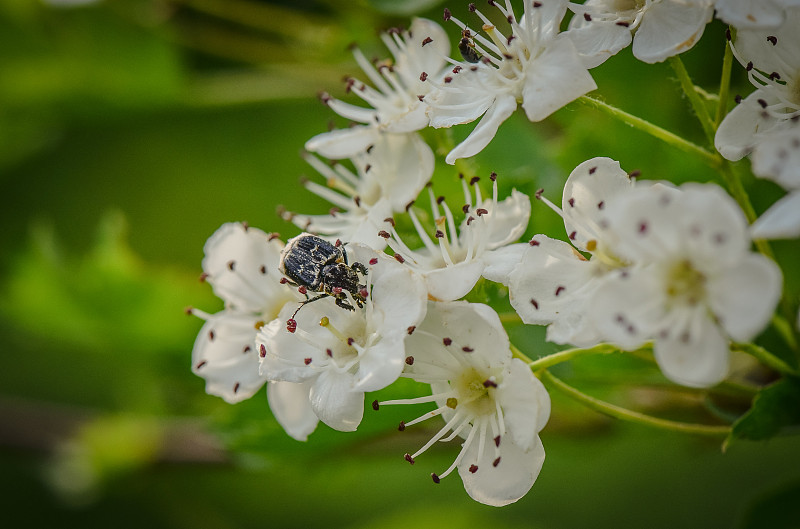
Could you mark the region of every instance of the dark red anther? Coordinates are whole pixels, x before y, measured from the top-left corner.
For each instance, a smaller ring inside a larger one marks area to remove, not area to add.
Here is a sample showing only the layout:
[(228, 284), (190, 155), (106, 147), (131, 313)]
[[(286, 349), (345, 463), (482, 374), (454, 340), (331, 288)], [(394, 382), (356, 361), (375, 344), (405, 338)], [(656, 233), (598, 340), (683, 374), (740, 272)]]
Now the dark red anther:
[(393, 217), (388, 217), (384, 219), (384, 222), (386, 222), (390, 224), (394, 227), (396, 224), (396, 223)]
[(444, 237), (444, 233), (440, 230), (436, 230), (435, 234), (435, 238), (442, 238)]
[(302, 294), (306, 294), (307, 293), (307, 289), (304, 285), (300, 285), (297, 290), (298, 290), (298, 292)]
[(259, 269), (259, 272), (263, 275), (267, 274), (267, 269), (265, 265), (261, 265)]
[(471, 464), (469, 468), (469, 472), (474, 474), (475, 473), (477, 472), (478, 468), (478, 466), (474, 464)]
[(642, 221), (639, 225), (638, 230), (640, 234), (642, 234), (646, 233), (648, 229), (648, 225), (646, 222)]
[(416, 326), (412, 325), (407, 328), (407, 334), (410, 335), (416, 330)]
[(566, 289), (565, 288), (564, 286), (558, 286), (555, 291), (555, 296), (559, 296), (561, 292), (562, 292)]
[(202, 361), (198, 363), (195, 367), (197, 369), (199, 369), (207, 365), (207, 361), (206, 360), (202, 360)]
[(479, 176), (475, 176), (471, 178), (469, 184), (472, 185), (476, 184), (479, 180), (480, 182), (480, 178)]
[(768, 36), (767, 39), (767, 41), (771, 43), (773, 46), (777, 45), (777, 40), (778, 40), (776, 36)]
[(431, 37), (427, 37), (422, 41), (421, 45), (424, 47), (425, 45), (430, 43), (434, 41), (433, 40)]
[(353, 200), (356, 206), (359, 207), (360, 207), (361, 200), (360, 196), (357, 195), (353, 197)]
[(496, 446), (497, 447), (499, 447), (501, 441), (501, 437), (502, 436), (498, 435), (493, 439)]
[(347, 342), (348, 346), (353, 346), (351, 345), (355, 342), (354, 338), (350, 337), (348, 337)]
[(401, 420), (398, 426), (398, 431), (404, 431), (406, 427), (405, 422)]
[(386, 239), (390, 238), (390, 235), (387, 231), (383, 230), (382, 230), (378, 232), (378, 234), (379, 236)]
[(460, 65), (458, 65), (454, 67), (452, 71), (455, 74), (457, 74), (464, 68)]
[(375, 399), (372, 403), (372, 406), (373, 410), (378, 411), (380, 406), (379, 407), (379, 402), (376, 400)]
[(243, 354), (246, 354), (251, 350), (251, 346), (249, 345), (245, 345), (243, 349)]
[(367, 289), (365, 288), (361, 288), (359, 291), (360, 296), (365, 299), (368, 297), (369, 293)]
[(445, 197), (443, 196), (438, 196), (436, 199), (437, 205), (441, 205), (445, 200)]
[(233, 392), (234, 394), (238, 393), (238, 391), (240, 387), (240, 383), (238, 382), (236, 382), (233, 387)]
[(420, 81), (424, 82), (427, 80), (428, 76), (427, 72), (425, 72), (423, 71), (420, 75), (419, 80), (420, 78)]
[(432, 479), (434, 483), (438, 484), (440, 483), (440, 479), (438, 475), (436, 473), (432, 473), (431, 476)]
[(534, 299), (532, 298), (530, 301), (534, 308), (538, 310), (539, 306), (538, 302)]
[(326, 353), (328, 357), (332, 357), (333, 355), (332, 349), (328, 348), (326, 349)]
[(450, 346), (452, 343), (452, 339), (448, 337), (444, 337), (443, 340), (443, 344), (446, 346)]
[(408, 356), (407, 358), (406, 356), (405, 363), (408, 365), (413, 365), (414, 363), (414, 357), (412, 356)]
[(450, 76), (445, 76), (443, 80), (445, 84), (449, 84), (454, 79)]
[(641, 170), (634, 170), (628, 173), (629, 178), (638, 178), (641, 174)]
[(306, 358), (304, 358), (304, 363), (305, 365), (309, 365), (312, 361), (312, 358), (308, 357)]
[(497, 383), (490, 379), (488, 379), (483, 382), (483, 386), (486, 388), (491, 388), (489, 387), (496, 388), (498, 387)]
[(415, 201), (411, 200), (405, 207), (405, 211), (407, 211), (414, 205)]
[(490, 177), (489, 177), (492, 182), (496, 181), (497, 177), (497, 173), (495, 172), (491, 172)]
[(538, 188), (540, 189), (537, 189), (534, 195), (535, 199), (541, 199), (541, 197), (544, 191), (543, 188)]
[(542, 6), (542, 3), (537, 1), (533, 2), (533, 8), (538, 8)]
[(189, 306), (188, 306), (184, 308), (184, 313), (187, 315), (192, 315), (194, 310), (193, 307)]
[(296, 331), (297, 327), (297, 322), (293, 318), (289, 318), (286, 323), (286, 327), (288, 332), (293, 333)]
[(268, 237), (268, 241), (272, 241), (272, 240), (280, 238), (280, 234), (276, 232), (271, 232)]
[(404, 459), (412, 465), (416, 462), (415, 461), (411, 456), (411, 455), (407, 453), (405, 454), (404, 455)]
[(499, 464), (501, 460), (501, 457), (497, 457), (493, 462), (493, 467), (497, 467)]
[(585, 13), (584, 12), (583, 17), (586, 21), (591, 21), (592, 19), (591, 15), (589, 13)]
[(476, 11), (476, 7), (474, 3), (469, 3), (468, 6), (468, 10), (473, 13)]
[(574, 207), (575, 203), (575, 201), (574, 197), (571, 197), (568, 201), (568, 205), (569, 203), (570, 207)]
[(464, 346), (463, 348), (462, 346), (462, 351), (466, 353), (470, 353), (474, 351), (474, 349), (468, 346)]
[(568, 236), (570, 240), (575, 240), (577, 235), (577, 233), (576, 231), (572, 231)]
[(474, 217), (470, 216), (467, 219), (467, 225), (470, 225), (473, 220), (474, 222)]
[(602, 210), (604, 206), (604, 201), (600, 201), (597, 205), (597, 208)]
[(209, 274), (204, 272), (199, 277), (199, 281), (204, 283), (209, 276)]
[(394, 258), (400, 263), (404, 263), (405, 261), (405, 260), (402, 255), (398, 254), (394, 254)]
[(209, 330), (208, 335), (209, 341), (213, 341), (215, 338), (215, 331), (213, 330)]
[(289, 281), (286, 277), (282, 277), (279, 282), (281, 283), (279, 284), (285, 284), (289, 282)]
[(469, 204), (465, 204), (462, 206), (462, 210), (464, 214), (467, 214), (469, 212), (470, 206)]
[(445, 21), (449, 21), (450, 20), (452, 15), (451, 14), (450, 10), (447, 8), (444, 9), (443, 17)]
[(478, 208), (476, 211), (476, 213), (479, 217), (485, 214), (488, 214), (488, 210), (487, 210), (484, 208)]
[(259, 355), (261, 358), (265, 358), (267, 354), (267, 352), (266, 348), (264, 344), (260, 344), (259, 351)]
[(372, 258), (371, 260), (370, 258), (369, 264), (373, 266), (377, 264), (378, 262), (378, 258)]
[(529, 241), (529, 245), (532, 246), (539, 246), (540, 244), (540, 242), (534, 239), (532, 239)]

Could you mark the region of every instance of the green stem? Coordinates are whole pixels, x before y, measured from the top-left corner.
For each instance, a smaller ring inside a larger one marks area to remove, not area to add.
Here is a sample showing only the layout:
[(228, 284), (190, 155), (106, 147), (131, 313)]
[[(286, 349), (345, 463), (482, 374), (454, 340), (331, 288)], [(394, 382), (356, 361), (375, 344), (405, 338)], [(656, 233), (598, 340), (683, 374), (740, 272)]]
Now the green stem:
[(712, 146), (714, 144), (715, 128), (704, 102), (699, 95), (680, 57), (676, 55), (669, 58), (670, 64), (677, 76), (683, 91), (689, 100), (697, 118), (700, 122), (705, 133), (707, 139)]
[(713, 153), (667, 130), (597, 99), (586, 96), (582, 96), (576, 100), (598, 110), (618, 120), (654, 137), (685, 152), (700, 156), (705, 163), (715, 168), (719, 165), (719, 157)]
[(514, 312), (504, 312), (498, 314), (500, 319), (501, 323), (522, 323), (521, 318), (518, 313)]
[(796, 377), (800, 376), (800, 371), (790, 366), (785, 362), (764, 348), (751, 343), (733, 343), (730, 350), (743, 352), (752, 356), (760, 362), (770, 368), (784, 375)]
[[(715, 129), (718, 128), (727, 113), (729, 92), (733, 59), (733, 54), (730, 44), (726, 40), (719, 91), (719, 98), (715, 118)], [(729, 32), (734, 30), (729, 25)]]
[(666, 430), (699, 435), (724, 437), (730, 434), (732, 428), (725, 426), (713, 426), (679, 422), (654, 417), (617, 406), (590, 396), (567, 384), (546, 370), (542, 370), (541, 378), (546, 382), (568, 396), (590, 408), (611, 417), (652, 427)]

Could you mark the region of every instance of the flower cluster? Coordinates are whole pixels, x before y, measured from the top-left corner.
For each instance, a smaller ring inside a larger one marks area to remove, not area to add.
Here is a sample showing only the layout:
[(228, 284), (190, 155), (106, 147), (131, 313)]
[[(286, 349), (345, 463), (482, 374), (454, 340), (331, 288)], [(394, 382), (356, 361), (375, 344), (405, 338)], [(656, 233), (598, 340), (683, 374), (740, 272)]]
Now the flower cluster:
[[(355, 105), (323, 94), (323, 103), (357, 125), (320, 134), (307, 141), (305, 159), (325, 180), (326, 185), (307, 180), (305, 188), (333, 204), (328, 215), (282, 212), (304, 232), (287, 242), (245, 224), (224, 224), (206, 243), (203, 277), (226, 303), (223, 311), (213, 315), (189, 309), (205, 321), (192, 352), (193, 371), (207, 381), (207, 392), (233, 403), (254, 395), (265, 383), (272, 414), (292, 437), (304, 441), (321, 422), (338, 431), (354, 431), (364, 418), (365, 394), (383, 389), (403, 377), (430, 385), (430, 395), (372, 402), (374, 410), (387, 405), (430, 403), (436, 408), (400, 425), (401, 430), (440, 415), (445, 424), (418, 450), (403, 457), (412, 465), (435, 442), (460, 439), (461, 447), (448, 469), (430, 474), (435, 483), (457, 470), (470, 497), (495, 507), (517, 501), (531, 489), (545, 459), (540, 433), (550, 417), (550, 398), (531, 361), (511, 343), (493, 306), (464, 299), (480, 281), (498, 283), (523, 323), (547, 326), (546, 340), (586, 349), (604, 343), (629, 351), (651, 344), (655, 360), (665, 377), (679, 385), (707, 388), (728, 377), (731, 344), (753, 340), (769, 325), (782, 294), (782, 271), (769, 256), (752, 251), (754, 239), (800, 236), (800, 41), (794, 29), (800, 21), (800, 9), (775, 0), (761, 4), (716, 0), (589, 0), (579, 5), (560, 0), (525, 0), (519, 17), (509, 0), (489, 3), (496, 11), (487, 15), (470, 4), (480, 32), (445, 10), (444, 18), (460, 31), (454, 58), (446, 31), (431, 20), (415, 19), (408, 30), (393, 30), (381, 36), (393, 58), (372, 63), (356, 48), (354, 56), (371, 85), (350, 77), (346, 88), (370, 106)], [(725, 21), (742, 24), (729, 46), (757, 89), (724, 119), (716, 132), (716, 149), (729, 161), (751, 155), (755, 174), (781, 183), (790, 193), (752, 225), (738, 202), (716, 184), (691, 182), (678, 186), (667, 180), (636, 180), (611, 158), (596, 157), (579, 164), (566, 179), (559, 208), (540, 190), (535, 196), (564, 219), (564, 241), (539, 234), (520, 242), (531, 221), (531, 198), (512, 188), (504, 198), (495, 172), (483, 177), (460, 174), (463, 202), (435, 195), (431, 181), (437, 160), (419, 131), (479, 121), (465, 140), (445, 155), (448, 165), (482, 151), (519, 104), (530, 121), (539, 121), (597, 87), (589, 72), (632, 42), (634, 56), (647, 63), (665, 60), (693, 47), (716, 10)], [(427, 194), (428, 207), (416, 205), (420, 194)]]

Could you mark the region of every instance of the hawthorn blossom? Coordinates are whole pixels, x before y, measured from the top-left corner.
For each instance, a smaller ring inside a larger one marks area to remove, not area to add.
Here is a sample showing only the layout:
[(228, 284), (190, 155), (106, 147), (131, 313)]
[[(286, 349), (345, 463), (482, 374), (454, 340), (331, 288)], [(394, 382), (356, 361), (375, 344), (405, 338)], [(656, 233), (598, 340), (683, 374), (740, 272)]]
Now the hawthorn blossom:
[(330, 202), (333, 206), (327, 215), (309, 215), (284, 212), (282, 216), (302, 229), (333, 240), (338, 239), (354, 243), (363, 243), (377, 250), (385, 248), (385, 240), (377, 236), (377, 232), (382, 229), (386, 218), (391, 217), (393, 212), (403, 211), (408, 203), (415, 200), (420, 191), (430, 179), (434, 168), (434, 155), (429, 146), (416, 134), (386, 134), (377, 136), (374, 143), (368, 150), (353, 156), (352, 161), (355, 171), (339, 163), (329, 165), (307, 152), (304, 159), (326, 180), (327, 187), (308, 180), (303, 184), (307, 190)]
[(572, 42), (559, 36), (559, 25), (566, 11), (566, 0), (525, 0), (523, 17), (518, 21), (509, 0), (505, 0), (505, 7), (498, 2), (489, 2), (499, 10), (510, 26), (509, 34), (505, 35), (485, 16), (471, 4), (469, 9), (481, 19), (487, 38), (474, 31), (446, 10), (444, 19), (454, 21), (462, 30), (462, 38), (459, 46), (465, 61), (451, 61), (455, 66), (451, 73), (440, 82), (428, 79), (437, 88), (425, 98), (430, 106), (428, 113), (433, 127), (440, 128), (481, 120), (468, 137), (447, 155), (446, 162), (453, 165), (457, 159), (475, 155), (488, 145), (501, 125), (521, 104), (529, 120), (540, 121), (576, 98), (596, 88), (596, 84), (582, 63)]
[(796, 31), (800, 24), (800, 8), (787, 10), (786, 19), (780, 27), (768, 30), (741, 30), (737, 32), (736, 44), (730, 43), (735, 57), (746, 69), (750, 81), (757, 89), (744, 99), (737, 98), (739, 104), (727, 115), (718, 128), (715, 138), (715, 146), (725, 159), (736, 161), (751, 153), (758, 145), (769, 140), (771, 136), (791, 127), (800, 117), (800, 34)]
[[(465, 203), (461, 208), (466, 217), (457, 228), (453, 213), (443, 197), (435, 197), (431, 188), (428, 188), (432, 215), (434, 219), (434, 242), (424, 228), (413, 208), (409, 205), (408, 214), (423, 244), (422, 248), (412, 250), (405, 244), (392, 224), (380, 233), (387, 238), (388, 245), (395, 253), (395, 258), (406, 266), (422, 279), (431, 298), (442, 301), (449, 301), (461, 298), (472, 289), (481, 276), (496, 282), (507, 283), (509, 274), (524, 250), (525, 244), (514, 244), (526, 229), (530, 215), (530, 201), (526, 195), (515, 190), (503, 202), (498, 202), (497, 176), (493, 172), (490, 176), (493, 187), (492, 198), (484, 199), (478, 186), (479, 177), (473, 177), (468, 184), (465, 179), (461, 178)], [(474, 200), (470, 187), (474, 189)]]
[[(235, 403), (249, 398), (265, 385), (266, 377), (259, 374), (259, 360), (255, 343), (256, 334), (265, 323), (273, 320), (285, 302), (298, 299), (291, 290), (279, 282), (278, 261), (283, 244), (276, 237), (242, 223), (228, 223), (220, 227), (206, 242), (202, 278), (212, 286), (213, 290), (225, 303), (225, 309), (213, 315), (194, 308), (188, 309), (192, 314), (206, 320), (197, 337), (192, 352), (192, 372), (206, 380), (206, 392), (223, 398), (226, 402)], [(304, 405), (302, 400), (283, 397), (305, 391), (300, 384), (280, 383), (267, 385), (268, 402), (277, 420), (292, 437), (302, 441), (316, 428), (316, 418), (310, 419), (310, 406)]]
[(368, 295), (363, 309), (348, 311), (336, 305), (332, 296), (305, 305), (298, 312), (298, 302), (289, 302), (283, 307), (277, 318), (261, 328), (256, 341), (261, 363), (260, 375), (271, 381), (307, 384), (309, 388), (307, 399), (315, 415), (328, 426), (341, 431), (354, 431), (362, 420), (364, 392), (381, 389), (392, 383), (402, 373), (405, 357), (404, 340), (410, 330), (423, 319), (426, 308), (426, 291), (411, 273), (389, 258), (383, 257), (364, 246), (352, 245), (348, 247), (351, 260), (370, 263), (371, 268), (367, 278)]
[[(565, 184), (562, 197), (562, 210), (543, 197), (538, 196), (563, 217), (568, 238), (573, 245), (541, 235), (534, 236), (519, 263), (509, 277), (509, 295), (511, 304), (526, 324), (548, 325), (546, 340), (561, 344), (568, 343), (581, 347), (588, 347), (601, 342), (603, 338), (587, 314), (589, 300), (612, 271), (628, 265), (614, 253), (614, 237), (601, 229), (607, 211), (607, 204), (633, 188), (633, 182), (617, 162), (608, 158), (593, 158), (582, 163), (573, 170)], [(583, 253), (591, 255), (589, 260)]]
[(442, 77), (450, 47), (446, 32), (437, 24), (424, 18), (415, 18), (407, 31), (394, 30), (381, 35), (382, 40), (394, 57), (394, 61), (386, 60), (373, 65), (357, 47), (353, 51), (355, 60), (372, 83), (374, 88), (355, 78), (349, 78), (347, 82), (348, 91), (363, 99), (371, 108), (362, 107), (344, 102), (324, 93), (322, 97), (323, 102), (339, 115), (360, 124), (346, 129), (339, 129), (317, 135), (306, 142), (306, 149), (332, 159), (349, 158), (367, 149), (383, 133), (401, 134), (414, 132), (427, 127), (426, 105), (423, 100), (432, 87), (425, 79)]
[(655, 359), (666, 377), (680, 384), (695, 387), (708, 387), (721, 381), (727, 375), (729, 360), (729, 341), (748, 341), (754, 338), (769, 322), (781, 294), (782, 280), (780, 269), (774, 262), (763, 255), (751, 252), (746, 219), (736, 203), (717, 185), (688, 183), (677, 189), (663, 186), (637, 188), (625, 194), (609, 208), (605, 229), (619, 239), (615, 249), (621, 257), (636, 264), (616, 272), (600, 286), (592, 298), (590, 310), (595, 323), (609, 340), (626, 349), (633, 349), (653, 339)]
[(575, 14), (566, 33), (574, 42), (587, 67), (592, 68), (601, 64), (608, 58), (633, 43), (632, 53), (637, 59), (652, 64), (691, 49), (702, 35), (707, 23), (711, 21), (714, 12), (712, 0), (588, 0), (582, 4), (569, 3), (569, 7)]
[(441, 415), (446, 424), (423, 446), (413, 454), (406, 454), (405, 459), (413, 465), (417, 458), (438, 441), (450, 441), (459, 436), (463, 439), (462, 448), (450, 467), (440, 474), (430, 474), (436, 484), (457, 468), (467, 492), (472, 498), (487, 505), (502, 506), (517, 501), (530, 490), (543, 465), (545, 454), (539, 435), (550, 416), (550, 398), (542, 384), (521, 360), (512, 358), (509, 341), (497, 314), (487, 305), (456, 302), (430, 302), (426, 318), (407, 340), (407, 369), (403, 376), (431, 385), (431, 396), (372, 403), (375, 410), (381, 405), (436, 402), (437, 408), (399, 426), (401, 430), (430, 418)]
[(717, 17), (727, 23), (739, 29), (753, 29), (777, 27), (784, 21), (786, 10), (792, 7), (800, 7), (800, 1), (796, 0), (715, 0), (714, 5)]

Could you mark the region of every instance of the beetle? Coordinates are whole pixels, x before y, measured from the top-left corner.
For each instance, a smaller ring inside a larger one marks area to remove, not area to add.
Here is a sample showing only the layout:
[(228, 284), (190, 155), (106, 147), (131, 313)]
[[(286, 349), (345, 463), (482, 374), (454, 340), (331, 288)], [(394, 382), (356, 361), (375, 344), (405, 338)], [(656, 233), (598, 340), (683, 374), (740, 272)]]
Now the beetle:
[[(346, 250), (338, 241), (335, 245), (317, 236), (307, 233), (302, 233), (288, 241), (280, 254), (279, 269), (286, 279), (281, 281), (297, 287), (308, 298), (302, 302), (292, 317), (306, 304), (330, 296), (335, 298), (336, 305), (347, 310), (355, 310), (347, 297), (348, 291), (358, 307), (363, 308), (367, 293), (366, 285), (359, 283), (359, 273), (365, 275), (369, 272), (363, 264), (356, 262), (349, 264)], [(307, 291), (321, 293), (313, 298), (308, 297)]]

